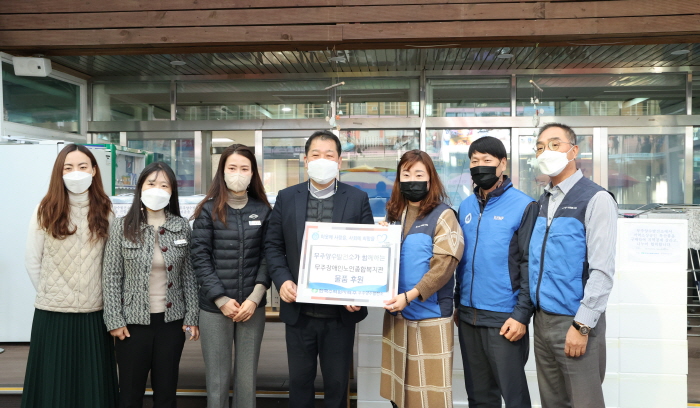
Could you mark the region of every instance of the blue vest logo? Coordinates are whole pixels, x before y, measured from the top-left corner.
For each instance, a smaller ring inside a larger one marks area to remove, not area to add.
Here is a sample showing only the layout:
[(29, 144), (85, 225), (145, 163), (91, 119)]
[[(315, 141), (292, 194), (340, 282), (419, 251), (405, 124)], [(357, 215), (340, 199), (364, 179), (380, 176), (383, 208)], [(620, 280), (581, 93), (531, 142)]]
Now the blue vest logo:
[(468, 213), (465, 217), (465, 221), (464, 219), (465, 224), (469, 224), (471, 222), (472, 218), (472, 214), (470, 213)]

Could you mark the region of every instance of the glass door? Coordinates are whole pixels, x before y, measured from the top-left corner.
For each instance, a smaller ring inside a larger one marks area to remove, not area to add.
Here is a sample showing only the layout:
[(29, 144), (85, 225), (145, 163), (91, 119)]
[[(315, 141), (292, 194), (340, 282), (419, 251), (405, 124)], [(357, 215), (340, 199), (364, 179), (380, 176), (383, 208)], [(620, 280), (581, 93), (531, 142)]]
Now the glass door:
[[(518, 153), (517, 161), (518, 173), (517, 178), (514, 182), (515, 187), (537, 200), (544, 191), (544, 187), (550, 182), (550, 178), (539, 171), (536, 160), (534, 148), (537, 140), (539, 128), (519, 128), (514, 130), (515, 135), (517, 131)], [(584, 176), (594, 181), (594, 148), (593, 144), (594, 134), (594, 128), (574, 128), (577, 138), (576, 144), (579, 146), (579, 153), (576, 159), (577, 168), (581, 170)]]
[(470, 145), (476, 140), (485, 136), (495, 137), (503, 142), (508, 156), (508, 166), (505, 173), (510, 176), (512, 151), (511, 146), (511, 129), (428, 129), (426, 133), (426, 150), (433, 160), (449, 197), (450, 205), (456, 210), (464, 199), (473, 194), (473, 190), (468, 153)]
[(607, 187), (616, 197), (619, 207), (625, 209), (633, 209), (651, 203), (681, 204), (685, 202), (685, 189), (691, 187), (685, 185), (685, 128), (680, 127), (656, 128), (607, 128), (608, 164)]
[[(396, 177), (396, 166), (402, 154), (409, 150), (419, 148), (419, 131), (414, 129), (386, 129), (382, 130), (342, 130), (338, 132), (342, 150), (342, 164), (339, 177), (341, 181), (367, 192), (374, 216), (383, 218), (385, 214), (385, 205), (391, 193)], [(305, 143), (314, 130), (291, 130), (287, 131), (263, 131), (261, 143), (263, 168), (262, 172), (264, 185), (271, 203), (273, 203), (279, 190), (302, 182), (308, 179), (304, 166)]]

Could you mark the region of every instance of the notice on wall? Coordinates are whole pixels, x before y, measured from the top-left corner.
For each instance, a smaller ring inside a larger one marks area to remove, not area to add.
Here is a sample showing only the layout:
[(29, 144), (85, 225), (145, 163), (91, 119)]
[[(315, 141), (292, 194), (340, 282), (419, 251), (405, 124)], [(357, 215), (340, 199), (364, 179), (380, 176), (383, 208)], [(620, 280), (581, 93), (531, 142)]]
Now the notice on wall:
[(392, 226), (384, 227), (376, 225), (325, 223), (307, 222), (304, 235), (297, 293), (297, 302), (345, 305), (372, 306), (382, 307), (385, 301), (395, 296), (398, 288), (398, 277), (401, 237), (400, 226)]
[(619, 244), (626, 264), (662, 264), (685, 263), (687, 255), (687, 220), (637, 219), (635, 220), (626, 220), (620, 225), (624, 230)]
[(628, 233), (630, 251), (627, 256), (632, 260), (639, 262), (644, 262), (665, 263), (672, 262), (678, 256), (684, 255), (684, 251), (680, 246), (680, 235), (684, 233), (678, 225), (642, 225), (631, 227)]

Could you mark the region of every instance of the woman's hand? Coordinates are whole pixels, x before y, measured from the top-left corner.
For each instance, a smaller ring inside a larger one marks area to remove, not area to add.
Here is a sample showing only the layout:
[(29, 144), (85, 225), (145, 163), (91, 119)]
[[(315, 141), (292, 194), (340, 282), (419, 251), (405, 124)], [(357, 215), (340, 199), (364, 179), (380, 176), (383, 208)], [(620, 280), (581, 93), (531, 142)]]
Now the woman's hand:
[(119, 328), (110, 331), (110, 335), (111, 335), (116, 338), (117, 338), (118, 336), (119, 340), (123, 340), (128, 337), (130, 337), (130, 334), (126, 326)]
[(381, 226), (385, 227), (389, 226), (389, 223), (385, 221), (380, 221), (378, 224)]
[(256, 303), (250, 300), (245, 300), (238, 310), (238, 312), (233, 318), (233, 322), (244, 322), (250, 319), (254, 314), (257, 307)]
[(240, 306), (241, 307), (235, 299), (231, 299), (226, 303), (220, 307), (221, 312), (227, 317), (232, 318), (234, 318), (239, 311)]
[(189, 340), (196, 341), (199, 339), (199, 333), (198, 326), (185, 326), (182, 326), (183, 333), (184, 332), (189, 334)]
[(386, 304), (385, 309), (391, 312), (396, 312), (401, 311), (407, 307), (409, 303), (420, 295), (419, 291), (415, 287), (407, 292), (399, 294), (393, 298), (389, 300), (385, 300), (384, 303)]

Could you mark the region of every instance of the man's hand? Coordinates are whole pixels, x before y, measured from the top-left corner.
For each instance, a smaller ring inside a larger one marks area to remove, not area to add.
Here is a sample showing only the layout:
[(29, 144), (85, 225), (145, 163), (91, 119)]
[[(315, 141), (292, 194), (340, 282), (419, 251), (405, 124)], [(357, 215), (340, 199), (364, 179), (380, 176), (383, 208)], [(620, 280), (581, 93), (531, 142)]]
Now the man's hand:
[(250, 319), (256, 311), (257, 305), (256, 303), (250, 300), (245, 300), (242, 304), (238, 310), (238, 312), (234, 318), (233, 316), (233, 322), (244, 322)]
[(565, 355), (569, 357), (579, 357), (584, 355), (586, 351), (588, 336), (584, 336), (580, 334), (578, 330), (571, 326), (567, 333), (565, 344)]
[(240, 307), (239, 303), (234, 299), (230, 299), (229, 301), (220, 307), (221, 312), (227, 317), (232, 318), (234, 318), (238, 312)]
[(346, 305), (345, 304), (345, 309), (350, 312), (355, 312), (360, 310), (361, 308), (360, 306)]
[(508, 318), (500, 330), (500, 335), (502, 335), (507, 339), (512, 342), (518, 341), (526, 334), (527, 328), (525, 325), (519, 322), (512, 318)]
[(460, 318), (459, 315), (459, 310), (457, 309), (456, 308), (453, 317), (453, 318), (455, 326), (459, 327)]
[(297, 291), (297, 286), (292, 280), (286, 280), (282, 285), (280, 289), (280, 297), (284, 302), (288, 303), (292, 303), (296, 301)]

